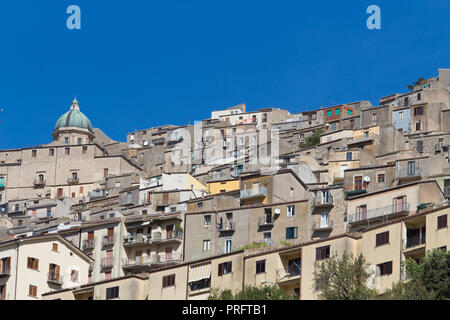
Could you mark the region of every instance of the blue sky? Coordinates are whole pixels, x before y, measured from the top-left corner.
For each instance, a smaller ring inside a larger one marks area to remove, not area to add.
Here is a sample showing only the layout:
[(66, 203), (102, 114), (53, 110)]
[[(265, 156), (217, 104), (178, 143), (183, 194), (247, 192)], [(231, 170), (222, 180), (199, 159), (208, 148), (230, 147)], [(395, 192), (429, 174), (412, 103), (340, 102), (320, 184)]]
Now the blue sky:
[[(92, 123), (114, 139), (124, 141), (127, 132), (165, 124), (184, 124), (209, 117), (211, 110), (246, 103), (249, 110), (270, 106), (286, 108), (293, 112), (366, 99), (377, 105), (381, 96), (407, 91), (406, 85), (421, 76), (428, 77), (435, 76), (439, 67), (450, 67), (450, 5), (447, 0), (419, 1), (370, 1), (358, 0), (336, 1), (196, 0), (192, 1), (111, 1), (93, 0), (49, 1), (0, 1), (0, 107), (5, 110), (0, 116), (0, 148), (14, 148), (50, 142), (53, 128), (58, 117), (68, 109), (75, 95), (82, 110), (90, 119)], [(371, 3), (381, 7), (381, 30), (368, 30), (366, 9)], [(67, 6), (75, 4), (81, 8), (81, 30), (67, 30)]]

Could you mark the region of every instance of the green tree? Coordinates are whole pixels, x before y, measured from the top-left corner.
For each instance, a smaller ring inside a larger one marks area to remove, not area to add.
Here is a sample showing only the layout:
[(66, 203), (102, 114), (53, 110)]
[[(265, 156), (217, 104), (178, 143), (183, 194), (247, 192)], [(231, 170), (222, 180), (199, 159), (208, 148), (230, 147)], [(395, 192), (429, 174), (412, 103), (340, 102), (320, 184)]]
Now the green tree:
[(423, 77), (419, 77), (416, 81), (414, 81), (412, 85), (407, 85), (408, 89), (413, 90), (415, 85), (416, 86), (419, 85), (423, 83), (426, 83), (426, 81)]
[(311, 136), (307, 136), (305, 139), (305, 142), (300, 144), (300, 148), (305, 148), (310, 147), (316, 145), (320, 142), (320, 137), (323, 132), (322, 130), (316, 130)]
[(288, 295), (281, 290), (277, 284), (276, 284), (257, 287), (259, 286), (247, 286), (241, 291), (233, 295), (230, 290), (225, 290), (221, 291), (217, 289), (212, 289), (209, 300), (290, 300), (293, 298)]
[(404, 271), (409, 275), (409, 279), (405, 282), (400, 282), (393, 285), (392, 289), (388, 290), (383, 296), (384, 299), (415, 300), (444, 299), (450, 299), (450, 252), (439, 249), (434, 249), (427, 252), (425, 256), (420, 263), (412, 259), (407, 259), (403, 265)]
[(363, 300), (374, 299), (377, 295), (377, 291), (367, 287), (367, 282), (371, 274), (367, 270), (369, 265), (361, 254), (357, 257), (344, 253), (340, 259), (335, 254), (331, 257), (320, 262), (314, 272), (314, 282), (317, 290), (320, 290), (319, 297), (325, 300)]

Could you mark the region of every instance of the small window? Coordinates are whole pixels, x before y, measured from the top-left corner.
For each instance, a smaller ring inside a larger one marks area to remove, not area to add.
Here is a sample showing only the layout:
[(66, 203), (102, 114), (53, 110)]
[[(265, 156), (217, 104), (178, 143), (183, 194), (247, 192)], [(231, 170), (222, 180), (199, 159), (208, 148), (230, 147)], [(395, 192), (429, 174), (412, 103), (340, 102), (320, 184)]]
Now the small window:
[(72, 282), (78, 282), (78, 270), (75, 270), (73, 269), (72, 268), (70, 277)]
[(338, 108), (336, 109), (335, 110), (335, 115), (339, 115), (340, 113), (340, 109)]
[(210, 227), (211, 225), (211, 215), (205, 215), (204, 218), (204, 227)]
[(380, 272), (380, 276), (387, 275), (393, 274), (392, 273), (392, 261), (388, 262), (387, 262), (380, 264), (378, 264), (377, 267), (379, 268)]
[(27, 263), (27, 267), (34, 270), (38, 270), (39, 268), (39, 259), (34, 258), (32, 257), (28, 257)]
[(327, 117), (331, 117), (332, 115), (332, 110), (327, 110)]
[(320, 261), (326, 259), (330, 257), (330, 245), (316, 248), (316, 261)]
[(205, 252), (210, 250), (210, 240), (203, 240), (203, 251)]
[(37, 150), (32, 150), (32, 157), (36, 157), (37, 155)]
[(65, 155), (69, 155), (70, 153), (70, 148), (65, 148)]
[(293, 239), (297, 239), (298, 235), (298, 227), (289, 227), (287, 228), (286, 229), (286, 240)]
[(29, 285), (29, 296), (33, 297), (37, 297), (37, 286), (31, 285)]
[(223, 276), (221, 275), (227, 274), (232, 272), (232, 263), (231, 261), (229, 262), (222, 263), (218, 265), (218, 276)]
[(66, 145), (70, 144), (69, 143), (69, 139), (70, 138), (66, 137), (64, 139)]
[(107, 300), (110, 299), (118, 298), (119, 296), (119, 286), (117, 286), (115, 287), (107, 288), (106, 291), (106, 298)]
[(52, 250), (58, 252), (58, 244), (54, 243), (52, 245)]
[(293, 205), (289, 205), (291, 206), (287, 206), (287, 216), (294, 216), (295, 214), (295, 206)]
[(352, 110), (348, 109), (347, 111), (349, 116), (350, 115), (351, 117), (352, 113)]
[(377, 182), (380, 183), (384, 183), (385, 181), (385, 175), (383, 174), (378, 174), (377, 177)]
[(163, 288), (176, 285), (175, 284), (175, 274), (170, 274), (172, 275), (163, 276), (162, 281), (162, 286)]
[(87, 153), (88, 147), (87, 146), (83, 146), (82, 149), (82, 153), (85, 154)]
[(439, 216), (437, 218), (437, 229), (446, 228), (448, 224), (447, 223), (447, 214)]
[(399, 120), (403, 120), (404, 118), (404, 112), (399, 112), (398, 117)]
[(346, 160), (348, 161), (352, 160), (352, 152), (347, 152), (346, 155)]
[(54, 156), (55, 152), (55, 149), (51, 148), (50, 150), (49, 148), (49, 156)]
[(382, 233), (376, 234), (376, 246), (379, 246), (390, 243), (389, 242), (389, 231), (387, 231)]
[(261, 261), (256, 261), (256, 274), (263, 273), (265, 273), (266, 260), (259, 260)]

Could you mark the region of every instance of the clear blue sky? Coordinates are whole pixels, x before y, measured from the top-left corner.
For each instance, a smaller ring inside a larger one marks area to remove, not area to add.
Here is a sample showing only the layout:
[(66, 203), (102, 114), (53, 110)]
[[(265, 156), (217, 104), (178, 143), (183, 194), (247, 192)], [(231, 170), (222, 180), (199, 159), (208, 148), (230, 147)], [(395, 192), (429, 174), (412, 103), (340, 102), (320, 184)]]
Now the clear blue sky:
[[(164, 124), (184, 124), (209, 117), (211, 110), (246, 103), (249, 110), (269, 106), (287, 108), (292, 112), (360, 100), (369, 100), (376, 105), (382, 95), (407, 91), (406, 85), (420, 77), (436, 76), (438, 67), (450, 67), (450, 5), (448, 0), (416, 1), (399, 0), (381, 1), (350, 0), (344, 1), (288, 1), (244, 0), (138, 1), (62, 0), (54, 1), (0, 1), (0, 107), (6, 110), (0, 114), (0, 148), (12, 148), (50, 142), (53, 128), (58, 117), (68, 109), (75, 95), (83, 112), (88, 116), (95, 127), (99, 127), (112, 138), (124, 141), (127, 132)], [(381, 7), (381, 30), (367, 30), (366, 25), (366, 7), (375, 3)], [(68, 30), (66, 26), (66, 9), (71, 3), (81, 7), (81, 30)]]

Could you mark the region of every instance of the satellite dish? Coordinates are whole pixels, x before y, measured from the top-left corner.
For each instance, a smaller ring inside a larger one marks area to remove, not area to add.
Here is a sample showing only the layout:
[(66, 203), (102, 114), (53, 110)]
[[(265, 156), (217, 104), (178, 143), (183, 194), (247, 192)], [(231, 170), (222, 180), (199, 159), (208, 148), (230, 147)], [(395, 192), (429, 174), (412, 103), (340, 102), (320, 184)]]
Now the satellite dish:
[(278, 208), (274, 210), (274, 213), (277, 215), (281, 214), (280, 213), (280, 208), (279, 210)]
[(363, 179), (364, 182), (369, 183), (370, 181), (370, 177), (368, 176), (364, 176)]
[(329, 127), (330, 124), (328, 123), (326, 123), (326, 127)]

